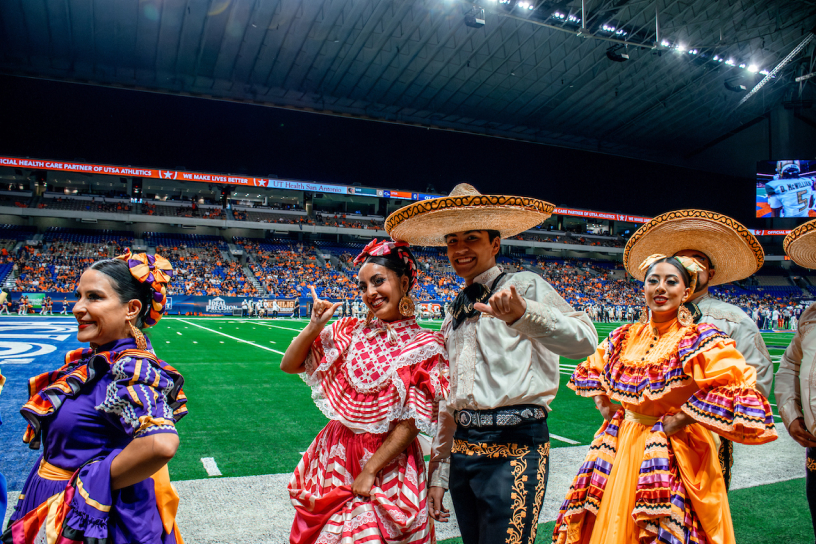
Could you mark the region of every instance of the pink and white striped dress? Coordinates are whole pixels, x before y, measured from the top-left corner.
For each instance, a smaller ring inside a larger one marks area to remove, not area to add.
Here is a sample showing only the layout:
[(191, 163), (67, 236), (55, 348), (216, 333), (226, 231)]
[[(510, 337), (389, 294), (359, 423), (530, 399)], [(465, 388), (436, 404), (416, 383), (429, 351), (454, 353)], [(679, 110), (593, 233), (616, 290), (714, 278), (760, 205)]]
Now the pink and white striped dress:
[(441, 333), (422, 329), (413, 317), (390, 323), (373, 320), (367, 325), (364, 320), (348, 317), (323, 330), (312, 346), (302, 378), (313, 388), (313, 397), (319, 409), (331, 420), (306, 451), (291, 477), (288, 488), (296, 513), (290, 538), (291, 544), (414, 543), (435, 543), (432, 521), (428, 519), (426, 503), (427, 489), (425, 463), (418, 440), (414, 440), (405, 451), (392, 460), (375, 478), (371, 498), (355, 497), (350, 490), (354, 480), (397, 422), (413, 418), (420, 431), (432, 437), (436, 434), (440, 400), (444, 399), (449, 391), (447, 355)]

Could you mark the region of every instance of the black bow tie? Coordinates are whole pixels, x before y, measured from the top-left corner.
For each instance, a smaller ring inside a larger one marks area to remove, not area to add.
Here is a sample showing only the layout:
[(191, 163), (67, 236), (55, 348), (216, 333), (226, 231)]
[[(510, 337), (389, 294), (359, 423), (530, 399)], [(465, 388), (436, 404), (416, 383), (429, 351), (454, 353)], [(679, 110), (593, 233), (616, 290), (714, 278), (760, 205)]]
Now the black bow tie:
[(475, 282), (460, 291), (453, 303), (451, 313), (453, 330), (455, 330), (466, 320), (479, 314), (480, 312), (474, 308), (476, 303), (481, 303), (486, 304), (492, 294), (492, 291), (498, 282), (506, 273), (501, 273), (494, 281), (490, 288), (482, 284)]

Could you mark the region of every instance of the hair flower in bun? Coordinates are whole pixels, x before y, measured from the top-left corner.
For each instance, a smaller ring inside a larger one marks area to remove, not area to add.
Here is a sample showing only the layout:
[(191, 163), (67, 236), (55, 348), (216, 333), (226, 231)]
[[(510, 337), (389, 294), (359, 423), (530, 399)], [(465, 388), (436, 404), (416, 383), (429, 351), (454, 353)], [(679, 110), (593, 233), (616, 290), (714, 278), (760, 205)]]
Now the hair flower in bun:
[(150, 311), (144, 317), (144, 327), (154, 326), (163, 316), (167, 301), (166, 288), (174, 274), (172, 266), (168, 260), (158, 255), (149, 255), (145, 253), (132, 254), (129, 248), (126, 253), (115, 258), (126, 263), (132, 276), (141, 283), (150, 285), (153, 291)]

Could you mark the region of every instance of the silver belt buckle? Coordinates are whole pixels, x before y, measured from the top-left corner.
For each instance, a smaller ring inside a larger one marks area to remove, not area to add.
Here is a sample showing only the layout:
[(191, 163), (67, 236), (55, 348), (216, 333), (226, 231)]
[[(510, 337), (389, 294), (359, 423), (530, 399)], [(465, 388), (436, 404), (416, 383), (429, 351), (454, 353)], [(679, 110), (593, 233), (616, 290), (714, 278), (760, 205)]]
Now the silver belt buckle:
[(457, 418), (460, 425), (466, 428), (470, 427), (473, 422), (473, 419), (470, 413), (466, 411), (460, 411)]

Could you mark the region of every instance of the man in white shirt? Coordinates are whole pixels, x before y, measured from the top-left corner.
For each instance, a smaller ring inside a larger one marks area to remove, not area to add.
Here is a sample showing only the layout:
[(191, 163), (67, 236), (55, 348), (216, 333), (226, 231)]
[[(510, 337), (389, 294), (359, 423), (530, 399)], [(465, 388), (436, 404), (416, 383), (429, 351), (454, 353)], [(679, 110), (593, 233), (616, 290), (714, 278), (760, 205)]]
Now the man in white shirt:
[[(813, 304), (799, 315), (798, 321), (795, 315), (791, 318), (797, 322), (798, 330), (781, 358), (774, 387), (775, 398), (780, 415), (791, 437), (800, 445), (805, 448), (805, 460), (806, 476), (805, 489), (811, 515), (814, 534), (816, 534), (816, 435), (816, 353), (816, 304)], [(810, 221), (796, 228), (784, 239), (783, 246), (785, 251), (796, 264), (805, 268), (816, 269), (816, 251), (816, 221)]]
[[(457, 307), (445, 321), (442, 328), (450, 356), (452, 388), (447, 403), (448, 417), (442, 419), (431, 461), (441, 466), (431, 477), (431, 501), (440, 506), (445, 487), (450, 487), (464, 543), (504, 542), (508, 532), (508, 522), (523, 510), (530, 517), (518, 529), (519, 542), (533, 542), (537, 517), (545, 491), (549, 445), (546, 416), (559, 384), (558, 364), (560, 355), (573, 359), (590, 356), (598, 345), (597, 333), (585, 313), (574, 311), (546, 281), (531, 272), (504, 274), (494, 261), (500, 246), (498, 232), (470, 231), (448, 235), (448, 255), (457, 274), (464, 278), (467, 286), (482, 284), (493, 293), (488, 304), (476, 304), (474, 309), (483, 313), (457, 323)], [(503, 427), (494, 424), (502, 419), (518, 419), (518, 425)], [(519, 471), (522, 461), (529, 471)], [(511, 500), (513, 493), (522, 501)], [(526, 477), (526, 485), (518, 484)], [(496, 473), (508, 473), (503, 478)]]
[[(442, 523), (450, 516), (441, 501), (449, 486), (464, 544), (533, 543), (548, 478), (549, 436), (546, 417), (559, 385), (559, 355), (578, 360), (594, 353), (598, 344), (597, 333), (585, 312), (575, 311), (547, 282), (533, 272), (505, 273), (495, 264), (500, 248), (500, 238), (514, 236), (542, 222), (552, 212), (552, 204), (532, 199), (480, 195), (474, 188), (462, 183), (447, 197), (415, 203), (393, 213), (386, 221), (386, 231), (395, 239), (418, 245), (444, 245), (455, 273), (465, 280), (466, 287), (459, 293), (441, 328), (449, 355), (451, 388), (444, 412), (441, 405), (439, 429), (433, 443), (429, 468), (429, 514)], [(451, 224), (462, 230), (448, 231)]]

